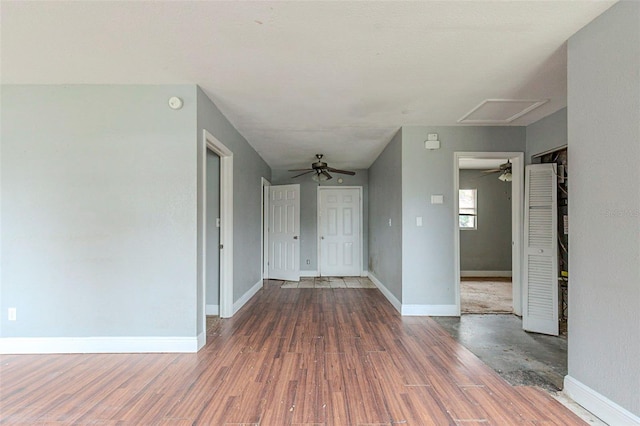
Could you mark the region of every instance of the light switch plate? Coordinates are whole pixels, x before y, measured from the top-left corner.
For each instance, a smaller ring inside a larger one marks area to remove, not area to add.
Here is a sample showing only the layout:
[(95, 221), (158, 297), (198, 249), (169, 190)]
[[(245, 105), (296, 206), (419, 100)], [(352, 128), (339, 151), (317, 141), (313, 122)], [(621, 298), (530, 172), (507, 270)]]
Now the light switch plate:
[(431, 204), (443, 204), (444, 200), (444, 199), (443, 195), (431, 195)]
[(416, 225), (417, 227), (421, 227), (423, 226), (423, 222), (422, 217), (416, 217)]

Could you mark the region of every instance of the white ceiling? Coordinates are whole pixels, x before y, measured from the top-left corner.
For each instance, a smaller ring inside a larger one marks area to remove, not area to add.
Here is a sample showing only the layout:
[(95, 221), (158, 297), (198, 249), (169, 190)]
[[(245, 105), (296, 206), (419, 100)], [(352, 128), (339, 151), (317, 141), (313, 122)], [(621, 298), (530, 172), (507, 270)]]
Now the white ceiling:
[(506, 158), (501, 159), (479, 158), (459, 158), (459, 169), (472, 169), (487, 170), (497, 168), (502, 164), (507, 162)]
[(320, 151), (333, 168), (367, 168), (401, 125), (456, 125), (458, 120), (486, 99), (549, 99), (543, 105), (508, 124), (528, 125), (566, 105), (566, 39), (612, 5), (614, 1), (476, 1), (378, 2), (217, 2), (203, 1), (95, 2), (91, 1), (1, 2), (2, 83), (29, 84), (167, 84), (198, 83), (255, 149), (274, 168), (307, 166)]

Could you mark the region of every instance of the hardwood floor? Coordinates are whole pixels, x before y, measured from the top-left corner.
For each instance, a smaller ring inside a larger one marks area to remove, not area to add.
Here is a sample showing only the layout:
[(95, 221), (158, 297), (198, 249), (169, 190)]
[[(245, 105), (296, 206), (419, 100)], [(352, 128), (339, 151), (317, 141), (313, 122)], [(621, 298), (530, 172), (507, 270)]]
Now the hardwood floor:
[(435, 322), (425, 317), (401, 317), (376, 289), (282, 289), (276, 281), (270, 282), (232, 319), (219, 321), (209, 333), (206, 347), (196, 354), (17, 355), (0, 357), (0, 424), (200, 425), (367, 425), (584, 424), (580, 419), (542, 391), (534, 388), (512, 387), (471, 353), (457, 343)]

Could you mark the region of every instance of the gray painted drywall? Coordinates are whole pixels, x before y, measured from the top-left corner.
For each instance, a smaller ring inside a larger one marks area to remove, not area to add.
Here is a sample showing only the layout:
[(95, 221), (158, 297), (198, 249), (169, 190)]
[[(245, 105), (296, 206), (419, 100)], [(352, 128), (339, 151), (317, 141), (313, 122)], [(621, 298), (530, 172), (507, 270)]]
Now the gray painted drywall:
[(369, 169), (369, 270), (401, 303), (403, 295), (402, 240), (402, 130), (399, 130), (375, 161)]
[(207, 235), (206, 246), (206, 305), (219, 305), (219, 280), (220, 252), (219, 248), (220, 240), (220, 228), (216, 226), (216, 219), (220, 217), (220, 159), (218, 155), (207, 149), (207, 183), (206, 187), (207, 193), (207, 205), (206, 209), (207, 213), (206, 231)]
[(512, 271), (512, 260), (511, 243), (512, 239), (511, 218), (511, 183), (501, 181), (497, 178), (498, 174), (488, 175), (483, 175), (481, 170), (459, 170), (459, 184), (461, 189), (477, 189), (477, 230), (460, 230), (460, 270), (465, 271)]
[[(317, 193), (318, 183), (312, 180), (309, 175), (294, 179), (290, 178), (296, 174), (280, 169), (273, 169), (272, 174), (272, 185), (300, 184), (301, 197), (300, 216), (300, 271), (318, 271), (317, 258)], [(363, 190), (363, 269), (367, 271), (368, 251), (368, 170), (354, 170), (357, 174), (353, 176), (333, 174), (334, 179), (321, 184), (321, 186), (362, 186)], [(343, 178), (343, 184), (336, 183), (338, 176)]]
[(525, 164), (532, 164), (532, 156), (567, 145), (567, 108), (562, 108), (556, 112), (526, 127), (526, 141)]
[[(402, 263), (403, 279), (402, 304), (435, 305), (455, 305), (455, 277), (453, 248), (455, 220), (453, 198), (455, 194), (453, 182), (454, 174), (454, 151), (486, 151), (525, 152), (525, 127), (456, 127), (404, 126), (402, 130)], [(425, 150), (424, 143), (428, 133), (438, 133), (441, 146), (440, 150)], [(444, 195), (444, 204), (430, 204), (430, 197), (437, 194)], [(417, 227), (415, 219), (420, 215), (423, 219), (423, 227)]]
[[(196, 336), (196, 330), (196, 91), (193, 85), (154, 86), (150, 85), (31, 85), (27, 86), (2, 86), (1, 99), (1, 244), (0, 335), (6, 337)], [(185, 106), (176, 112), (167, 106), (169, 96), (180, 96)], [(7, 307), (17, 307), (17, 322), (7, 322)]]
[[(197, 96), (198, 156), (202, 155), (204, 142), (201, 129), (205, 129), (233, 152), (233, 192), (234, 266), (233, 270), (234, 278), (233, 297), (234, 303), (262, 279), (261, 238), (262, 194), (262, 177), (271, 180), (271, 172), (270, 168), (239, 132), (232, 125), (203, 91), (198, 87)], [(202, 192), (202, 158), (198, 159), (198, 192)], [(198, 221), (202, 215), (202, 204), (198, 203)], [(203, 228), (199, 221), (199, 230)], [(200, 252), (198, 258), (203, 258)], [(198, 232), (199, 238), (202, 232)]]
[(568, 127), (571, 170), (569, 177), (569, 235), (570, 253), (568, 367), (569, 375), (640, 417), (640, 318), (638, 311), (640, 304), (640, 173), (638, 167), (640, 156), (640, 2), (619, 2), (572, 37), (568, 44)]

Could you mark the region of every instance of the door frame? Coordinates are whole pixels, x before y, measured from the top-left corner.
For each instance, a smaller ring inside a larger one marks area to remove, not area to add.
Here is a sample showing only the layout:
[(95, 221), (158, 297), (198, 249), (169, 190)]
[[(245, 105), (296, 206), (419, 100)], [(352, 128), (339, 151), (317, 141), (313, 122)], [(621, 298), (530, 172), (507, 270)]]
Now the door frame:
[(220, 243), (223, 248), (220, 251), (220, 277), (219, 316), (224, 319), (233, 316), (233, 152), (204, 128), (203, 133), (202, 169), (204, 172), (203, 176), (202, 215), (202, 232), (201, 239), (203, 257), (202, 268), (202, 287), (203, 301), (202, 305), (203, 315), (206, 331), (206, 315), (204, 315), (206, 302), (206, 239), (207, 218), (206, 199), (207, 194), (206, 187), (207, 164), (206, 159), (207, 148), (220, 157)]
[(317, 275), (322, 277), (321, 256), (321, 241), (320, 237), (321, 225), (320, 221), (321, 201), (320, 193), (324, 190), (347, 189), (358, 189), (359, 193), (360, 215), (359, 213), (360, 231), (359, 245), (360, 249), (359, 264), (360, 276), (364, 275), (363, 266), (363, 191), (363, 186), (317, 186), (317, 208), (316, 212), (317, 218), (316, 228), (317, 250)]
[(454, 201), (454, 266), (455, 288), (455, 302), (458, 316), (460, 316), (461, 309), (460, 298), (460, 233), (458, 216), (459, 208), (459, 160), (463, 158), (508, 159), (512, 162), (512, 198), (511, 202), (512, 218), (512, 297), (514, 314), (522, 316), (522, 291), (523, 273), (522, 264), (523, 260), (524, 204), (524, 152), (483, 152), (454, 152), (454, 191), (452, 197)]
[(269, 216), (269, 188), (272, 184), (268, 180), (261, 176), (261, 185), (262, 189), (261, 202), (262, 209), (261, 218), (261, 248), (262, 270), (262, 279), (268, 279), (269, 275), (268, 270), (269, 246), (269, 230), (268, 226)]

